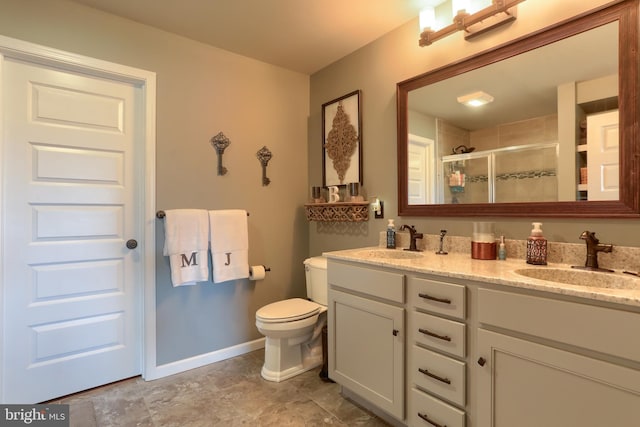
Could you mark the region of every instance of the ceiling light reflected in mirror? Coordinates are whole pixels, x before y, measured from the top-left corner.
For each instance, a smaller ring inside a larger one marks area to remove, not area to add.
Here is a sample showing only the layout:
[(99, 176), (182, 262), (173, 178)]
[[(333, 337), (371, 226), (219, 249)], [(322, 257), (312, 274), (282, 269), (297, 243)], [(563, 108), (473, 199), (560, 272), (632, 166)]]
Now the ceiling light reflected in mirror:
[(482, 91), (475, 92), (464, 95), (457, 97), (457, 102), (470, 107), (479, 107), (485, 105), (494, 101), (494, 97)]

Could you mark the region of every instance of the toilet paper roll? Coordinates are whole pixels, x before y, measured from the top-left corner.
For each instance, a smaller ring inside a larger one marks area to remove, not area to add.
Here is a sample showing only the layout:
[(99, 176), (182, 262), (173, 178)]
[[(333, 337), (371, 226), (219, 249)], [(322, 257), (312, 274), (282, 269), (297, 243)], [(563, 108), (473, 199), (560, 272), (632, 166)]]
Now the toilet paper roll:
[(265, 271), (265, 267), (261, 265), (256, 265), (254, 266), (250, 266), (249, 269), (249, 280), (253, 280), (254, 281), (259, 280), (263, 280), (265, 277), (266, 272)]

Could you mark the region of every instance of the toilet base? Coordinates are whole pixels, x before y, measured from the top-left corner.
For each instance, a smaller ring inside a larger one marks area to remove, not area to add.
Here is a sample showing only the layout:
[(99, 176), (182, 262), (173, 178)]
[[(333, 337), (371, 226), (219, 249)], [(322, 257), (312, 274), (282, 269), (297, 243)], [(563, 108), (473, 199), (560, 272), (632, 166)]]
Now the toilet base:
[(261, 375), (265, 380), (275, 382), (280, 382), (322, 365), (323, 361), (321, 333), (322, 328), (326, 323), (326, 316), (324, 312), (320, 317), (320, 321), (316, 324), (314, 329), (305, 336), (291, 339), (282, 339), (272, 338), (267, 336), (265, 348), (265, 362), (261, 371)]
[(262, 367), (261, 374), (262, 378), (268, 381), (276, 382), (280, 382), (288, 379), (320, 366), (322, 363), (322, 358), (309, 363), (304, 363), (290, 368), (283, 371), (274, 371), (270, 370), (265, 366)]

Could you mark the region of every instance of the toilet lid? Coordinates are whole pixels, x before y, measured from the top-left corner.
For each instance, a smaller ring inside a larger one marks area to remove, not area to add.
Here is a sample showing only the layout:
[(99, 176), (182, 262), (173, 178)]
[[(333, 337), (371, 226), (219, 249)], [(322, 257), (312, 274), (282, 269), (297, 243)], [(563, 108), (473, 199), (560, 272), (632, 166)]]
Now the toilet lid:
[(256, 313), (257, 318), (264, 322), (286, 322), (298, 320), (306, 318), (316, 314), (319, 312), (321, 307), (316, 303), (300, 298), (293, 298), (269, 304), (259, 309)]

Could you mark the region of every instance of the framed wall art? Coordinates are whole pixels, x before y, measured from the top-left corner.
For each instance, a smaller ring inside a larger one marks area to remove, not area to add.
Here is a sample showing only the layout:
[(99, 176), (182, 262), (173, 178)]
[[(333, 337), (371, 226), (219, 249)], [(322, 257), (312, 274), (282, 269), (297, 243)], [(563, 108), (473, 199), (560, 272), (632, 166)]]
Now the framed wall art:
[(339, 186), (357, 182), (362, 184), (362, 143), (361, 94), (360, 89), (340, 97), (322, 105), (322, 114), (323, 186)]

